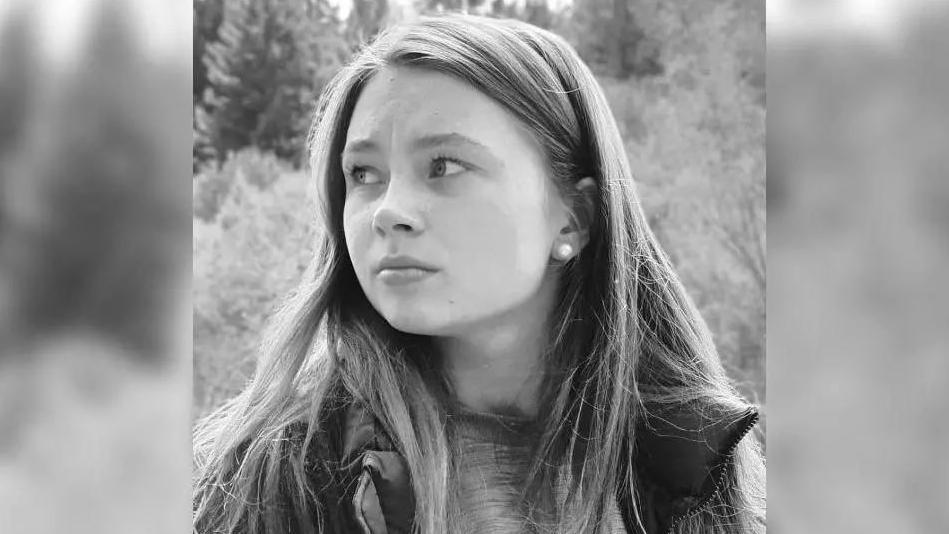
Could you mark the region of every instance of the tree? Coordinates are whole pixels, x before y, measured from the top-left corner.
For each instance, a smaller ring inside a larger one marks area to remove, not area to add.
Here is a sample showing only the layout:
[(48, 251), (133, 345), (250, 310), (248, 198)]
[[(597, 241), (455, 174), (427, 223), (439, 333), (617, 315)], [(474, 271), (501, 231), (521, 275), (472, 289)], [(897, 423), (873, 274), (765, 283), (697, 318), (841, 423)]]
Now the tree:
[(524, 5), (522, 14), (520, 18), (525, 21), (536, 26), (547, 29), (551, 28), (553, 23), (554, 15), (550, 9), (547, 0), (526, 0)]
[(206, 140), (197, 134), (197, 118), (199, 114), (199, 108), (203, 108), (203, 96), (209, 85), (207, 70), (204, 60), (209, 45), (217, 41), (218, 31), (222, 21), (224, 8), (223, 0), (194, 0), (193, 5), (193, 76), (192, 80), (193, 102), (193, 122), (192, 127), (195, 134), (192, 146), (193, 150), (193, 173), (197, 174), (199, 167), (199, 162), (214, 159), (213, 149), (209, 146)]
[(53, 332), (86, 330), (107, 339), (143, 360), (157, 362), (167, 357), (167, 337), (162, 328), (174, 295), (169, 291), (186, 251), (180, 246), (186, 231), (186, 199), (181, 197), (180, 170), (173, 165), (178, 147), (168, 141), (181, 126), (172, 110), (181, 109), (188, 73), (172, 64), (156, 62), (147, 69), (140, 68), (149, 58), (138, 45), (125, 2), (103, 1), (94, 11), (89, 41), (81, 45), (76, 63), (82, 68), (53, 72), (40, 62), (34, 82), (43, 105), (28, 110), (30, 123), (43, 135), (27, 139), (15, 156), (15, 172), (3, 177), (17, 201), (0, 228), (0, 271), (17, 281), (6, 296), (16, 313), (14, 335), (28, 342)]
[(387, 0), (353, 0), (351, 11), (347, 19), (346, 38), (353, 48), (370, 41), (385, 25), (389, 13)]
[(311, 112), (327, 74), (339, 64), (344, 43), (339, 35), (339, 25), (333, 9), (323, 0), (304, 2), (296, 0), (236, 0), (225, 5), (217, 42), (209, 44), (204, 61), (207, 68), (208, 88), (196, 110), (196, 157), (223, 161), (228, 152), (247, 146), (255, 146), (300, 164)]
[(487, 4), (487, 0), (419, 0), (419, 4), (423, 11), (460, 11), (473, 12), (480, 11), (481, 7)]
[(710, 222), (723, 246), (753, 281), (759, 294), (764, 296), (766, 288), (765, 183), (760, 179), (761, 175), (756, 174), (745, 180), (720, 188), (718, 201), (710, 204), (712, 215)]
[(660, 59), (658, 42), (647, 35), (637, 19), (631, 0), (576, 0), (573, 11), (573, 19), (577, 51), (597, 74), (606, 75), (621, 79), (632, 77), (654, 76), (663, 73), (663, 68)]
[[(232, 172), (230, 189), (217, 217), (208, 221), (194, 219), (193, 319), (194, 323), (194, 392), (195, 412), (202, 415), (238, 392), (252, 374), (258, 355), (261, 333), (274, 310), (299, 281), (303, 271), (311, 259), (318, 228), (306, 191), (308, 176), (302, 172), (290, 172), (271, 165), (253, 150), (241, 151), (221, 172)], [(282, 175), (268, 188), (262, 189), (250, 181), (254, 168), (261, 172)]]
[(222, 0), (194, 0), (193, 5), (193, 99), (196, 106), (200, 101), (208, 84), (207, 68), (203, 60), (209, 44), (217, 41), (217, 34), (223, 18), (224, 5)]

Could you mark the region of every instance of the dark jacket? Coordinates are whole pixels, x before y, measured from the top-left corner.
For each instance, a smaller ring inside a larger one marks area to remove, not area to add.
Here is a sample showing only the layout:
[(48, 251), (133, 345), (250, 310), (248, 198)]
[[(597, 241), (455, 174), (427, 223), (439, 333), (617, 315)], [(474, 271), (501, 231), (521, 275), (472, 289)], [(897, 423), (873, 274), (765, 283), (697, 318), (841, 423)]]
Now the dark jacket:
[[(656, 414), (643, 422), (638, 430), (634, 457), (636, 474), (642, 501), (641, 514), (646, 534), (669, 533), (677, 523), (703, 509), (719, 489), (733, 451), (759, 419), (757, 408), (750, 406), (743, 411), (726, 414), (670, 413)], [(415, 503), (406, 464), (378, 423), (364, 409), (350, 408), (337, 428), (342, 439), (336, 442), (332, 450), (318, 453), (323, 457), (328, 454), (342, 459), (342, 464), (329, 465), (316, 459), (311, 472), (337, 473), (328, 477), (320, 477), (316, 487), (322, 497), (324, 522), (331, 532), (357, 532), (365, 534), (407, 534), (411, 532)], [(633, 507), (630, 495), (621, 493), (617, 499), (628, 533), (641, 533), (632, 514)]]

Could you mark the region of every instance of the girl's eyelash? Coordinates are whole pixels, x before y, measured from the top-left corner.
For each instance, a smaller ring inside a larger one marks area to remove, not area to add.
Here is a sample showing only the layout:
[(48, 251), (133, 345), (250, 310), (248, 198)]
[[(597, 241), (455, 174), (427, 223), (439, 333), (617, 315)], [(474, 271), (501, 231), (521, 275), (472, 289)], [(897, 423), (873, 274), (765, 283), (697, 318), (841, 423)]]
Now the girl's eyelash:
[(445, 154), (436, 154), (432, 159), (432, 161), (440, 160), (444, 160), (452, 162), (461, 165), (465, 165), (462, 161)]
[(468, 170), (471, 167), (465, 162), (456, 158), (443, 154), (436, 154), (431, 160), (432, 163), (436, 161), (441, 160), (454, 163), (463, 167)]
[(365, 166), (355, 165), (350, 165), (344, 169), (344, 176), (349, 179), (357, 183), (360, 183), (354, 176), (356, 172), (363, 171), (368, 171), (369, 168)]
[[(461, 160), (445, 154), (437, 154), (431, 158), (430, 163), (440, 160), (454, 163), (467, 169), (471, 167), (465, 162)], [(358, 165), (351, 165), (343, 168), (344, 176), (355, 182), (360, 183), (354, 176), (358, 171), (367, 171), (369, 167)]]

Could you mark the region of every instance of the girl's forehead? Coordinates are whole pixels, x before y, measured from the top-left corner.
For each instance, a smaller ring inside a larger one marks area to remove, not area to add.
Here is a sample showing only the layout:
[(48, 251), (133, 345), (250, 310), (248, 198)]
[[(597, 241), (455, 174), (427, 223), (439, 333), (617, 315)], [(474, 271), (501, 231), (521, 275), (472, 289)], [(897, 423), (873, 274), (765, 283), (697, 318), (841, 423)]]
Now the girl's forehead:
[(469, 84), (452, 76), (430, 70), (400, 67), (396, 68), (387, 67), (370, 79), (358, 98), (351, 118), (347, 138), (352, 140), (412, 132), (412, 137), (439, 132), (455, 132), (489, 141), (494, 136), (505, 135), (516, 128), (515, 119), (501, 106)]
[(364, 86), (360, 100), (397, 100), (406, 101), (428, 99), (445, 94), (455, 98), (443, 98), (444, 102), (454, 102), (459, 95), (471, 98), (482, 97), (486, 100), (491, 101), (485, 97), (472, 85), (452, 75), (431, 69), (411, 67), (396, 67), (388, 66), (381, 69), (375, 74), (371, 76)]

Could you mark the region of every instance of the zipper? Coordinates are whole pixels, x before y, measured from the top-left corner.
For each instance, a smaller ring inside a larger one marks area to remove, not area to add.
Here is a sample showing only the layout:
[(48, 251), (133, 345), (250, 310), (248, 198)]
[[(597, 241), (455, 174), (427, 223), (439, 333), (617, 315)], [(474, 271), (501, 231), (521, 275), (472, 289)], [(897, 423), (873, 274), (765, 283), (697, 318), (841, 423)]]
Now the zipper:
[(749, 408), (744, 417), (750, 412), (755, 412), (753, 416), (748, 419), (740, 429), (735, 438), (729, 445), (724, 453), (720, 464), (721, 468), (718, 477), (716, 477), (714, 490), (707, 495), (703, 500), (688, 510), (674, 517), (666, 534), (673, 534), (676, 527), (683, 521), (695, 516), (710, 507), (712, 499), (715, 495), (721, 491), (726, 470), (723, 464), (733, 456), (734, 452), (738, 445), (760, 419), (760, 414), (756, 412), (755, 408)]

